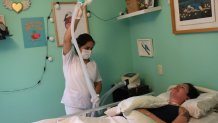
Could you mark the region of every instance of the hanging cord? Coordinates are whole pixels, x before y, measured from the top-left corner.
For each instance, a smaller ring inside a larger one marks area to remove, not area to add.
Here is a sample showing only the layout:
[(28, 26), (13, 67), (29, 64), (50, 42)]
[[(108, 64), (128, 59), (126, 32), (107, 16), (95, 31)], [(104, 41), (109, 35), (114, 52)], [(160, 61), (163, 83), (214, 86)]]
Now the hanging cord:
[[(44, 63), (44, 67), (39, 81), (32, 86), (19, 89), (9, 90), (0, 90), (0, 93), (12, 93), (24, 91), (35, 88), (36, 87), (40, 85), (43, 79), (46, 69), (48, 56), (48, 43), (47, 39), (48, 41), (48, 37), (47, 35), (46, 46), (46, 55)], [(46, 21), (47, 34), (49, 34), (48, 25), (48, 17)], [(50, 17), (52, 10), (51, 10), (49, 14), (49, 18)]]
[(94, 16), (100, 20), (105, 21), (110, 21), (114, 19), (115, 19), (121, 15), (116, 16), (106, 19), (103, 18), (99, 16), (90, 10), (87, 10), (87, 13), (93, 14)]

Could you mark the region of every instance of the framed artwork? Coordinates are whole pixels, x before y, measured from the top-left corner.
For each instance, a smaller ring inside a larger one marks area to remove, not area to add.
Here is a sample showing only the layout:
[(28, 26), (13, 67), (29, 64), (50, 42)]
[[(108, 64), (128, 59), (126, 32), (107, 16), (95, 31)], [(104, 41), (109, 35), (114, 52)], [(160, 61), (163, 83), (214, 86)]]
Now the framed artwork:
[(172, 27), (173, 33), (177, 34), (182, 33), (204, 32), (214, 31), (218, 31), (218, 1), (216, 0), (170, 0), (171, 11), (172, 23)]
[(139, 56), (145, 56), (152, 57), (153, 55), (153, 48), (152, 39), (138, 39), (137, 42)]
[[(57, 3), (55, 2), (52, 3), (53, 13), (54, 21), (55, 25), (56, 39), (57, 46), (63, 46), (64, 32), (65, 34), (66, 29), (65, 25), (67, 21), (71, 21), (71, 17), (73, 13), (76, 3), (77, 2), (59, 2), (59, 6), (60, 6), (58, 9), (55, 7)], [(86, 11), (83, 11), (83, 15), (77, 27), (75, 34), (76, 38), (79, 34), (85, 33), (88, 33), (88, 20)]]
[(0, 15), (0, 23), (4, 23), (2, 24), (6, 25), (5, 22), (4, 16), (2, 15)]
[(21, 21), (23, 35), (24, 45), (25, 48), (30, 48), (46, 46), (46, 38), (45, 31), (44, 18), (42, 17), (34, 17), (30, 18), (22, 18)]

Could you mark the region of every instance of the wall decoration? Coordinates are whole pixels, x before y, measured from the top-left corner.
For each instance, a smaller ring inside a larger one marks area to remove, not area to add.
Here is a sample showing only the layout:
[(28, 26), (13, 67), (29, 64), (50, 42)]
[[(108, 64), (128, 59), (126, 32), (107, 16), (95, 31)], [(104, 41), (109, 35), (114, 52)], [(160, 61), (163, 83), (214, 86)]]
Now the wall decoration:
[[(67, 23), (69, 21), (71, 21), (71, 15), (74, 10), (76, 3), (77, 2), (61, 2), (55, 3), (54, 1), (53, 6), (53, 13), (55, 26), (57, 46), (63, 46), (63, 41), (65, 30), (66, 32), (65, 23)], [(76, 37), (80, 34), (83, 33), (88, 33), (88, 23), (86, 11), (83, 11), (83, 15), (78, 25), (78, 27), (75, 33)], [(59, 7), (56, 7), (58, 3)]]
[(216, 0), (194, 0), (196, 1), (190, 0), (171, 0), (170, 3), (171, 7), (172, 25), (173, 33), (177, 34), (180, 33), (184, 33), (201, 32), (218, 31), (218, 1)]
[(152, 57), (153, 55), (153, 45), (152, 47), (153, 43), (152, 45), (152, 39), (138, 39), (137, 42), (139, 56), (145, 56)]
[(34, 18), (22, 18), (21, 21), (23, 34), (24, 44), (25, 48), (38, 47), (42, 46), (46, 46), (46, 37), (45, 33), (44, 18), (42, 17), (36, 17)]
[(25, 10), (29, 8), (31, 4), (30, 0), (24, 0), (20, 2), (13, 2), (10, 0), (3, 0), (3, 4), (7, 9), (12, 10), (18, 13), (22, 11), (23, 10)]

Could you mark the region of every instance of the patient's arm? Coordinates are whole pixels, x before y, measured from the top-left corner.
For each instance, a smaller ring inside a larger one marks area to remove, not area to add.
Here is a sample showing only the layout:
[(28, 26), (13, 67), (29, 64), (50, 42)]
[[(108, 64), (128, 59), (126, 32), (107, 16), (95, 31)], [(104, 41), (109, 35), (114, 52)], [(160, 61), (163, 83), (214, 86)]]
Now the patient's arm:
[(165, 122), (152, 113), (147, 110), (143, 108), (139, 109), (136, 110), (144, 114), (154, 120), (155, 122), (160, 123), (167, 123)]
[(190, 116), (188, 112), (185, 108), (181, 107), (180, 106), (179, 113), (179, 114), (176, 118), (172, 123), (188, 123)]

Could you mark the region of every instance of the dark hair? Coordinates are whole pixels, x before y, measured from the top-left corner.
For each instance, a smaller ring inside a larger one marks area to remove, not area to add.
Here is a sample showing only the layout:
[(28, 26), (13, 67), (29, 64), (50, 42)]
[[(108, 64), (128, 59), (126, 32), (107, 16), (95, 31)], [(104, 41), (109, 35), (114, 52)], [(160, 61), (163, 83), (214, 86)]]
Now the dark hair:
[(189, 89), (189, 91), (187, 95), (190, 99), (197, 98), (200, 94), (198, 90), (190, 83), (183, 83), (187, 85), (188, 85)]
[[(86, 33), (82, 33), (84, 34), (80, 34), (76, 40), (77, 40), (77, 43), (79, 48), (86, 44), (86, 43), (90, 41), (94, 43), (95, 45), (95, 42), (92, 37), (92, 36)], [(75, 49), (76, 54), (78, 54), (76, 50)]]

